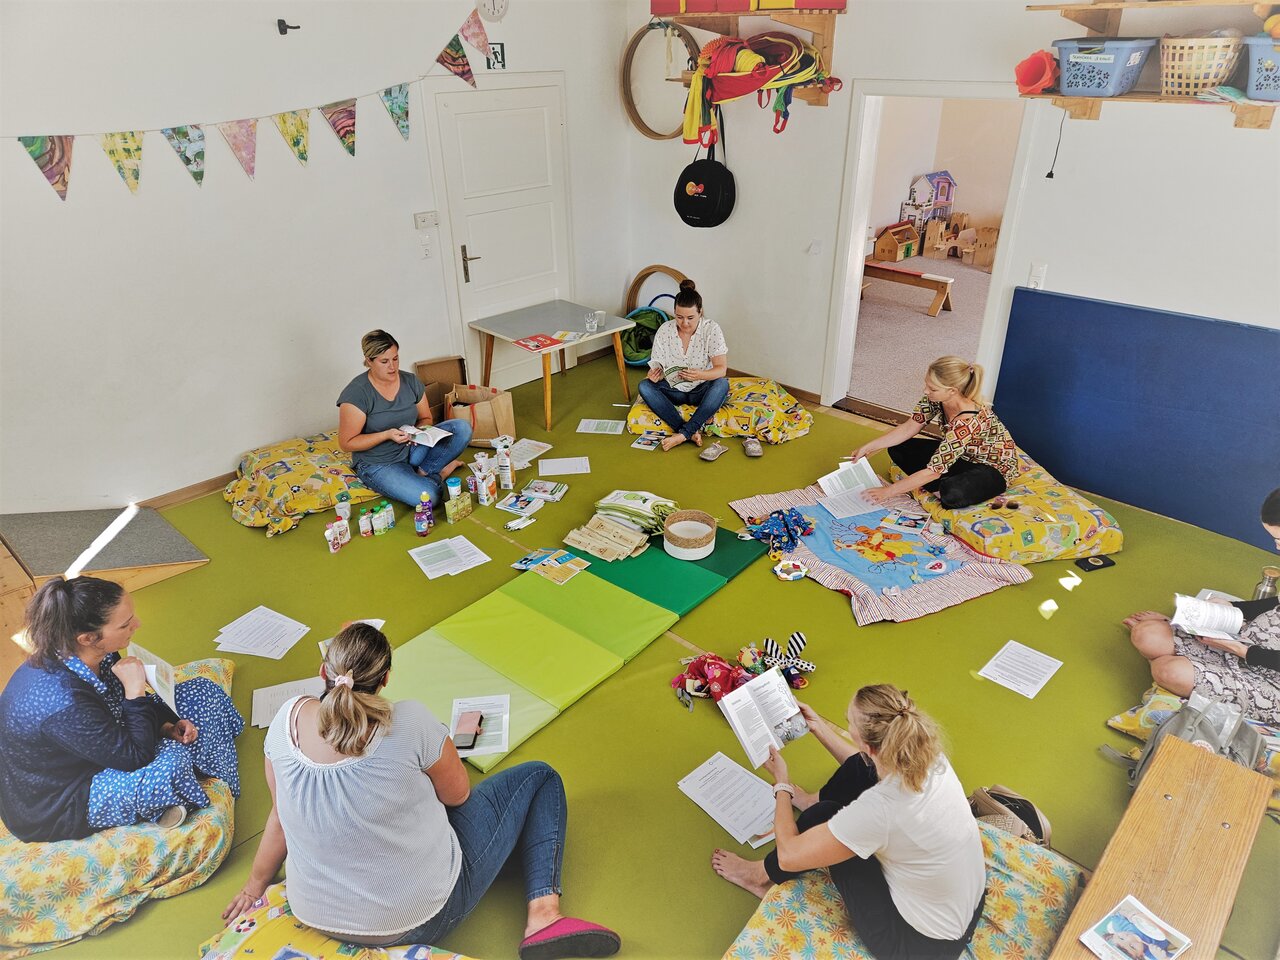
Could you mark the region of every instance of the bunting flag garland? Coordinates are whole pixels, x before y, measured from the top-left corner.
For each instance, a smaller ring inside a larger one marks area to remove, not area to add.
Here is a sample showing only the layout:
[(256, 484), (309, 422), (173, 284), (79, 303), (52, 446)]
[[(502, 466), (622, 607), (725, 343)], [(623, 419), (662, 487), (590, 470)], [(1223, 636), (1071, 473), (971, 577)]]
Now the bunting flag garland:
[(272, 118), (284, 139), (297, 157), (301, 164), (306, 165), (308, 157), (309, 135), (309, 118), (310, 108), (302, 110), (281, 112), (272, 116)]
[(46, 135), (44, 136), (23, 136), (18, 138), (62, 201), (66, 200), (71, 164), (74, 135)]
[(256, 119), (245, 119), (216, 124), (250, 181), (254, 179), (256, 162)]
[(380, 97), (390, 116), (405, 141), (409, 139), (410, 132), (409, 121), (409, 112), (408, 83), (402, 83), (381, 91)]
[(474, 76), (459, 36), (455, 34), (450, 42), (437, 57), (437, 62), (454, 74), (475, 88), (476, 84)]
[(459, 30), (459, 35), (479, 53), (487, 58), (491, 58), (492, 54), (487, 36), (487, 32), (477, 12), (474, 8)]
[(352, 98), (318, 107), (348, 153), (354, 157), (356, 150), (356, 98)]
[(161, 131), (199, 187), (202, 183), (204, 172), (205, 144), (204, 134), (201, 125), (192, 125), (164, 128)]
[(140, 167), (142, 156), (142, 131), (124, 131), (114, 133), (102, 134), (100, 138), (104, 151), (115, 166), (122, 180), (132, 193), (136, 194), (140, 181)]

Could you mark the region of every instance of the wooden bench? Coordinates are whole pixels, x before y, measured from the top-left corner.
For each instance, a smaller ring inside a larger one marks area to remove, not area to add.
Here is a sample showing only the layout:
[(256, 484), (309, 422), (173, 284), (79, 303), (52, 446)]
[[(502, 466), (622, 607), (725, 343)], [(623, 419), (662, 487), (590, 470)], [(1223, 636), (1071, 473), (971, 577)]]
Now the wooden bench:
[(1266, 777), (1177, 738), (1165, 737), (1051, 954), (1049, 960), (1097, 960), (1079, 940), (1081, 934), (1103, 919), (1127, 895), (1134, 896), (1156, 915), (1193, 941), (1181, 960), (1213, 959), (1217, 952), (1256, 833), (1265, 813), (1274, 783)]
[(864, 266), (864, 278), (877, 279), (933, 290), (936, 296), (926, 312), (929, 317), (937, 317), (942, 309), (952, 311), (951, 289), (954, 279), (920, 272), (900, 267), (867, 257)]

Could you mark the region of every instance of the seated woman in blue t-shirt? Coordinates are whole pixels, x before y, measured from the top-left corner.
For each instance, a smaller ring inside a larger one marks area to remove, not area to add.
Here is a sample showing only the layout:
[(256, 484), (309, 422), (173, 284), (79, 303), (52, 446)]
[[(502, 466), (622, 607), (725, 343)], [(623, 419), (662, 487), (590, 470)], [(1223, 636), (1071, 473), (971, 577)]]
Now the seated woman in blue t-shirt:
[(435, 506), (442, 503), (444, 480), (463, 463), (457, 459), (469, 442), (472, 431), (469, 422), (449, 419), (438, 426), (452, 435), (431, 446), (412, 443), (410, 435), (400, 428), (404, 426), (422, 427), (434, 422), (423, 384), (412, 374), (399, 371), (399, 344), (391, 335), (380, 329), (368, 332), (361, 340), (366, 372), (355, 377), (342, 391), (337, 402), (339, 409), (339, 446), (353, 455), (354, 470), (361, 481), (380, 494), (415, 507), (425, 491)]

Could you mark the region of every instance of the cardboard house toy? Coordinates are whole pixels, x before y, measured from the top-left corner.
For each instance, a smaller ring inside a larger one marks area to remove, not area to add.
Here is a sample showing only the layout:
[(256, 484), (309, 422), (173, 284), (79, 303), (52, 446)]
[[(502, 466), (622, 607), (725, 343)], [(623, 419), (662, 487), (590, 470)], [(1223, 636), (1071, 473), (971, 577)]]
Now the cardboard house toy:
[(927, 222), (937, 219), (945, 220), (950, 217), (954, 200), (956, 182), (948, 171), (943, 170), (925, 174), (913, 181), (907, 201), (901, 205), (899, 219), (903, 221), (911, 221), (918, 232), (925, 232)]
[(884, 228), (877, 237), (873, 251), (874, 259), (889, 262), (897, 262), (916, 255), (920, 248), (920, 235), (908, 220)]

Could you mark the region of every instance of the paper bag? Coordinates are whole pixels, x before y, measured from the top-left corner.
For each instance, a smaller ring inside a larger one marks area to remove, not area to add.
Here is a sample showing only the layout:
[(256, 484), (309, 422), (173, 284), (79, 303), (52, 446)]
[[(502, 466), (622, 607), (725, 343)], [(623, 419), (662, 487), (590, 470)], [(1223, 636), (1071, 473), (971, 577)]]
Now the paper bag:
[(492, 447), (494, 437), (517, 435), (511, 393), (495, 388), (473, 385), (455, 385), (445, 398), (445, 419), (462, 419), (472, 425), (471, 446)]

